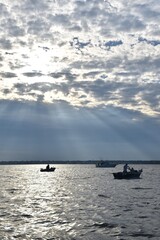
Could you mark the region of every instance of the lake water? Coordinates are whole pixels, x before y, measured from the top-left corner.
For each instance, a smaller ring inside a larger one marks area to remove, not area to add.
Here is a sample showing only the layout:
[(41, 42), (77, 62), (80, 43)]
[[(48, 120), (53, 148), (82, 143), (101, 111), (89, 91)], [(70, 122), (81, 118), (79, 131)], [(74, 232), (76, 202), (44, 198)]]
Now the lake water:
[(97, 168), (93, 165), (56, 165), (55, 172), (46, 173), (38, 171), (44, 165), (6, 165), (0, 167), (0, 240), (53, 240), (77, 240), (81, 239), (94, 240), (112, 239), (125, 240), (137, 239), (138, 240), (151, 239), (160, 240), (160, 165), (138, 165), (133, 167), (138, 169), (143, 168), (142, 178), (137, 180), (117, 180), (113, 179), (112, 172), (120, 170), (123, 166), (119, 165), (115, 168)]

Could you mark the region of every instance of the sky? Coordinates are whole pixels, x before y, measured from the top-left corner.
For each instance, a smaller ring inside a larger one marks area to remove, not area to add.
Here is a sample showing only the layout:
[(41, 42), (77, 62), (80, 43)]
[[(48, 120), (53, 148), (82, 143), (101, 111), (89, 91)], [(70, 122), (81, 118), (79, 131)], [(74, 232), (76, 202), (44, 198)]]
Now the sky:
[(0, 160), (98, 160), (160, 160), (160, 54), (160, 5), (158, 0), (114, 0), (110, 1), (102, 0), (40, 0), (25, 0), (21, 1), (1, 0), (0, 5)]

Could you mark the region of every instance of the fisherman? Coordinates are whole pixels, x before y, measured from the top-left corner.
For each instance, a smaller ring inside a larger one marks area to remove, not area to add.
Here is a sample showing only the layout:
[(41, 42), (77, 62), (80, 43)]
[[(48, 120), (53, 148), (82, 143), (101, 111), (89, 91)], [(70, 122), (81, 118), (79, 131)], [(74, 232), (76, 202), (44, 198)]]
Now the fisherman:
[(123, 172), (126, 173), (127, 173), (127, 169), (131, 170), (130, 169), (130, 168), (127, 163), (126, 163), (123, 168)]
[(133, 167), (129, 170), (132, 172), (134, 172), (135, 171)]
[(49, 163), (46, 167), (47, 170), (50, 168)]

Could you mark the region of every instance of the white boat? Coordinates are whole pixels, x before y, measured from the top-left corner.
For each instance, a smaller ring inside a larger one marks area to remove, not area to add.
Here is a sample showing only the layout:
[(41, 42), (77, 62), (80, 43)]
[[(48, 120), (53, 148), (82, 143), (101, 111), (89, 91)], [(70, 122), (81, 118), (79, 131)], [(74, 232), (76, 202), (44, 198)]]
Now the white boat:
[(116, 166), (117, 164), (113, 162), (101, 160), (102, 161), (98, 161), (96, 164), (96, 167), (103, 168), (112, 168)]

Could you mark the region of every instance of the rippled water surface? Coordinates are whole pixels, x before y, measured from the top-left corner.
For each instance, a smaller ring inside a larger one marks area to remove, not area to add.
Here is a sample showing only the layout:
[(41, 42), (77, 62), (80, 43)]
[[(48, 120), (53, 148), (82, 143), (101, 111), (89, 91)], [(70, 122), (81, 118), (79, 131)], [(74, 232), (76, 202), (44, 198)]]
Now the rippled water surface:
[(143, 168), (142, 178), (137, 180), (114, 180), (111, 173), (119, 170), (123, 167), (120, 165), (115, 168), (97, 168), (93, 165), (56, 165), (56, 171), (48, 173), (39, 171), (42, 165), (6, 165), (0, 167), (0, 239), (5, 240), (12, 240), (16, 239), (21, 240), (30, 239), (39, 240), (49, 240), (53, 239), (60, 240), (83, 239), (96, 240), (111, 239), (128, 240), (135, 239), (139, 240), (144, 239), (160, 239), (160, 190), (159, 186), (160, 180), (160, 165), (151, 165), (135, 166), (135, 168)]

